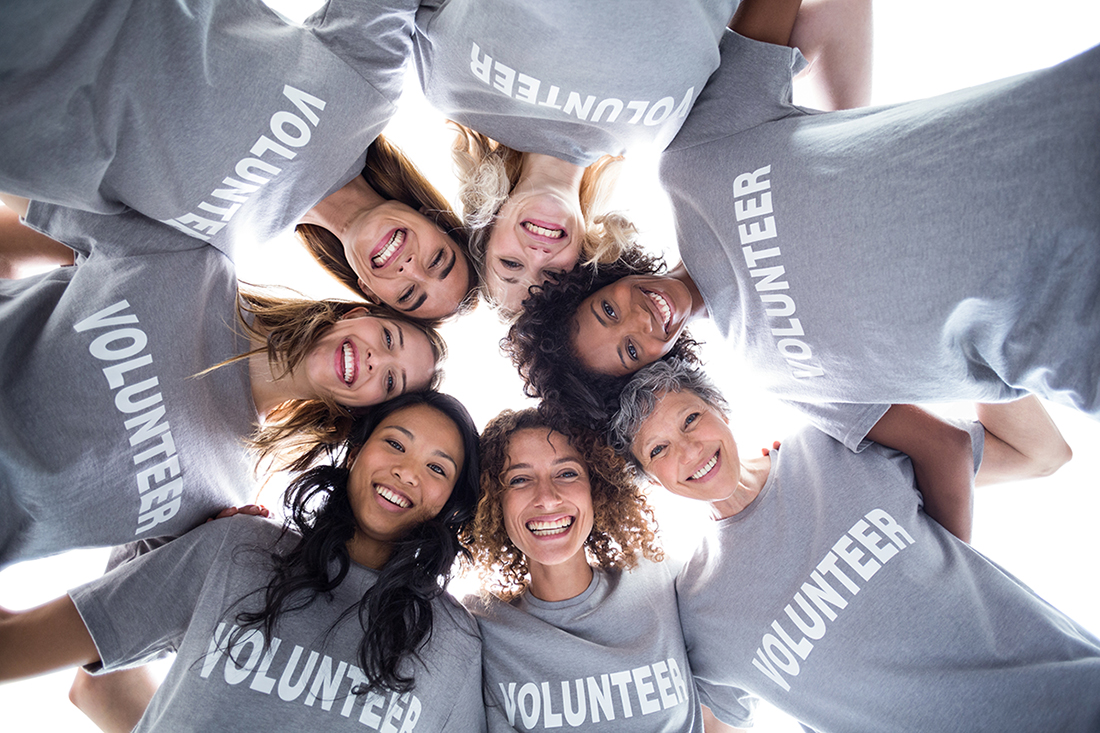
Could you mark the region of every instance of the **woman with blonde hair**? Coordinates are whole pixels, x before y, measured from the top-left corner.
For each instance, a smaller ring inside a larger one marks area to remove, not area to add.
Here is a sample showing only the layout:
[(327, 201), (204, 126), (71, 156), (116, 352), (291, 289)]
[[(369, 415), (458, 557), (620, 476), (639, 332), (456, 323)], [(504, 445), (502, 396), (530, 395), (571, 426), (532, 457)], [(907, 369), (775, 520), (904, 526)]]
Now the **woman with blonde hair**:
[(544, 154), (517, 151), (467, 127), (454, 123), (457, 131), (452, 155), (461, 181), (459, 193), (470, 238), (470, 253), (481, 277), (481, 292), (506, 321), (518, 314), (530, 288), (572, 269), (575, 265), (598, 266), (615, 261), (633, 241), (634, 226), (624, 217), (607, 209), (622, 157), (603, 156), (585, 168)]
[(481, 436), (481, 501), (466, 539), (486, 591), (464, 602), (478, 621), (483, 640), (483, 682), (489, 731), (542, 730), (568, 724), (571, 728), (609, 730), (702, 731), (701, 717), (676, 616), (672, 580), (656, 538), (654, 517), (622, 460), (593, 432), (552, 423), (536, 409), (503, 412), (487, 425)]

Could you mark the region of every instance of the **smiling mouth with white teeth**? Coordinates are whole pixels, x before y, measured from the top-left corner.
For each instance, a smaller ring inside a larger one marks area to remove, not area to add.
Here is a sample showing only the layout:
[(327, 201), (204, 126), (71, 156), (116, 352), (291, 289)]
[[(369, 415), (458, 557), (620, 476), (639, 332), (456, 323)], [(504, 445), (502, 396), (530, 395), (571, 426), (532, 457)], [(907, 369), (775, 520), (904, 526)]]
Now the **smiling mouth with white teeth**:
[(396, 229), (386, 245), (378, 254), (371, 258), (371, 263), (373, 267), (378, 268), (384, 267), (392, 256), (404, 241), (406, 234), (405, 229)]
[(344, 372), (343, 378), (346, 385), (350, 387), (355, 380), (357, 372), (357, 367), (354, 349), (350, 341), (343, 342), (343, 350)]
[(719, 453), (717, 450), (707, 463), (690, 476), (688, 480), (697, 480), (701, 479), (710, 473), (714, 468), (717, 462)]
[(536, 235), (556, 239), (566, 236), (564, 229), (552, 229), (539, 226), (529, 221), (525, 221), (521, 224), (526, 230)]
[(384, 486), (376, 485), (375, 490), (377, 494), (390, 503), (398, 507), (406, 509), (412, 506), (411, 501)]
[(542, 537), (551, 536), (564, 533), (568, 531), (575, 521), (574, 517), (569, 516), (554, 520), (548, 521), (541, 521), (533, 520), (526, 523), (527, 529), (537, 536)]
[(643, 289), (642, 292), (657, 306), (662, 318), (662, 327), (665, 333), (668, 333), (672, 318), (672, 311), (666, 299), (658, 293)]

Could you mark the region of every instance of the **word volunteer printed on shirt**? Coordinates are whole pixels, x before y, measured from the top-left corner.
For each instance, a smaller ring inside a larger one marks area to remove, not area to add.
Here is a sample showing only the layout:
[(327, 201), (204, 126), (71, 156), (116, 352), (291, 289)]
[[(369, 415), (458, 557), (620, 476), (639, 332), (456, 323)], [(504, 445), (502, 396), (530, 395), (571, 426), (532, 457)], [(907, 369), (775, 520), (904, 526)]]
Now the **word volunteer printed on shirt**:
[(138, 317), (129, 310), (131, 305), (124, 299), (97, 312), (74, 325), (74, 330), (79, 333), (88, 332), (94, 336), (88, 347), (93, 358), (106, 363), (102, 370), (109, 387), (114, 393), (114, 406), (121, 415), (134, 453), (132, 459), (137, 472), (135, 476), (140, 499), (135, 535), (146, 534), (156, 526), (169, 520), (179, 512), (182, 503), (183, 477), (162, 394), (158, 389), (159, 379), (153, 371), (153, 357), (146, 349), (149, 337), (138, 325)]
[(766, 165), (754, 171), (740, 174), (733, 182), (734, 211), (738, 226), (737, 231), (744, 258), (767, 316), (774, 320), (771, 331), (779, 351), (790, 367), (793, 377), (801, 379), (824, 376), (824, 369), (813, 362), (812, 348), (799, 337), (806, 335), (799, 318), (794, 317), (797, 307), (794, 298), (780, 291), (790, 290), (783, 266), (772, 261), (781, 256), (781, 250), (772, 240), (778, 238), (773, 206), (770, 175), (771, 165)]
[(678, 106), (674, 97), (666, 96), (655, 101), (645, 100), (627, 100), (611, 97), (599, 100), (593, 95), (573, 90), (563, 90), (560, 85), (549, 83), (507, 65), (483, 52), (477, 42), (472, 42), (470, 68), (474, 77), (491, 88), (510, 98), (537, 106), (559, 110), (567, 116), (574, 116), (580, 120), (595, 123), (605, 122), (611, 124), (618, 122), (633, 125), (658, 126), (674, 115), (676, 119), (686, 117), (691, 108), (695, 93), (694, 86), (687, 88)]
[[(828, 624), (837, 620), (838, 612), (847, 608), (848, 601), (841, 592), (842, 587), (852, 598), (861, 591), (860, 580), (867, 584), (881, 568), (901, 551), (915, 543), (915, 539), (886, 511), (877, 508), (868, 512), (834, 543), (784, 610), (784, 616), (771, 622), (772, 633), (765, 633), (752, 664), (771, 681), (790, 692), (793, 677), (797, 677), (801, 671), (800, 660), (805, 661), (814, 648), (814, 642), (822, 640), (828, 629)], [(841, 560), (854, 574), (845, 572), (839, 564)]]
[(689, 698), (685, 676), (675, 658), (669, 658), (640, 667), (560, 682), (498, 682), (509, 724), (513, 727), (520, 725), (526, 730), (573, 727), (648, 715), (687, 703)]
[[(272, 636), (265, 648), (264, 635), (257, 629), (245, 630), (222, 622), (216, 627), (198, 673), (204, 679), (223, 677), (225, 683), (232, 686), (247, 683), (248, 688), (260, 694), (275, 695), (285, 702), (299, 701), (309, 707), (316, 707), (325, 712), (337, 712), (347, 719), (354, 715), (366, 728), (384, 733), (413, 733), (424, 709), (420, 698), (412, 692), (399, 694), (392, 692), (358, 695), (353, 691), (367, 681), (366, 675), (356, 666), (296, 644), (289, 650), (280, 638)], [(228, 648), (235, 631), (240, 634)], [(220, 675), (214, 673), (219, 666), (223, 668)]]
[(197, 204), (198, 214), (194, 211), (162, 221), (191, 236), (207, 241), (222, 229), (248, 199), (283, 171), (277, 164), (280, 160), (292, 160), (299, 154), (291, 148), (304, 148), (312, 140), (312, 131), (320, 122), (319, 112), (324, 110), (327, 103), (317, 97), (289, 85), (284, 85), (282, 94), (300, 114), (284, 109), (276, 111), (270, 118), (268, 127), (274, 139), (262, 133), (245, 156), (236, 163), (233, 170), (237, 178), (228, 176), (222, 180), (222, 187), (214, 189), (205, 200)]

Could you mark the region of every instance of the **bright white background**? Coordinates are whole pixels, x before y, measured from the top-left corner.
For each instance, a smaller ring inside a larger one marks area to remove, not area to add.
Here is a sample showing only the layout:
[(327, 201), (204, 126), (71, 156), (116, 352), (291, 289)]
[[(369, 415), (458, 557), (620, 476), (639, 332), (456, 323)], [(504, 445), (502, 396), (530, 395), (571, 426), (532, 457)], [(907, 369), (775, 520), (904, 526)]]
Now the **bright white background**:
[[(1100, 41), (1100, 5), (1093, 0), (1046, 0), (1042, 4), (1017, 0), (891, 0), (875, 4), (874, 103), (888, 103), (931, 95), (1055, 63)], [(1100, 507), (1100, 424), (1072, 411), (1051, 406), (1051, 411), (1076, 454), (1073, 461), (1052, 478), (979, 489), (973, 545), (1032, 586), (1036, 591), (1094, 632), (1100, 632), (1100, 596), (1096, 588)], [(516, 372), (498, 352), (497, 343), (505, 331), (486, 307), (480, 307), (473, 315), (443, 327), (451, 352), (444, 389), (465, 401), (479, 427), (503, 408), (524, 404)], [(696, 337), (714, 344), (706, 353), (712, 374), (719, 380), (734, 407), (733, 423), (743, 451), (752, 452), (800, 426), (801, 418), (753, 388), (752, 376), (735, 361), (721, 358), (718, 340), (706, 328), (693, 328)], [(71, 671), (0, 687), (0, 730), (95, 730), (66, 700)], [(78, 551), (0, 571), (0, 607), (25, 608), (44, 602), (99, 574), (107, 551)], [(451, 136), (438, 116), (426, 106), (412, 77), (399, 113), (386, 133), (405, 148), (450, 198), (455, 189), (448, 152)], [(654, 159), (636, 155), (623, 172), (617, 202), (641, 225), (645, 245), (676, 257), (667, 202), (655, 184)], [(239, 265), (242, 278), (253, 282), (289, 284), (313, 297), (346, 295), (310, 262), (292, 236), (283, 241), (260, 247)], [(687, 552), (704, 518), (698, 507), (657, 495), (666, 544), (676, 556)], [(756, 729), (762, 731), (799, 730), (779, 713), (764, 711)], [(1020, 175), (1025, 176), (1043, 161), (1021, 161)], [(293, 0), (280, 0), (290, 15), (303, 15)], [(953, 414), (967, 414), (968, 405), (945, 407)], [(269, 507), (277, 504), (274, 490), (263, 496)]]

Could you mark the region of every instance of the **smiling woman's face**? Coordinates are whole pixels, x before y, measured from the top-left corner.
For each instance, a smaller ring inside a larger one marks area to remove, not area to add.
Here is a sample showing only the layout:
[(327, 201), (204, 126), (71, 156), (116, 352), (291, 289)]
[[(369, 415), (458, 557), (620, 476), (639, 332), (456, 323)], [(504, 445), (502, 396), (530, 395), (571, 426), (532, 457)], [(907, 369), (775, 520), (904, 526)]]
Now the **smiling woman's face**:
[(518, 186), (495, 217), (486, 247), (485, 258), (485, 282), (494, 302), (507, 312), (518, 312), (531, 286), (543, 284), (554, 275), (571, 270), (577, 263), (586, 229), (577, 198), (569, 199), (550, 191), (523, 192)]
[(470, 280), (470, 267), (457, 242), (424, 215), (397, 201), (387, 200), (382, 204), (365, 210), (354, 219), (342, 240), (347, 260), (358, 276), (361, 287), (384, 303), (409, 316), (425, 320), (445, 317), (454, 313), (468, 292)]
[(356, 522), (355, 533), (348, 546), (355, 561), (374, 566), (367, 558), (387, 555), (389, 545), (407, 534), (414, 527), (438, 515), (452, 493), (464, 459), (462, 435), (452, 420), (439, 410), (424, 404), (417, 404), (396, 411), (382, 420), (353, 459), (348, 482), (348, 494)]
[(574, 317), (575, 329), (573, 339), (574, 350), (581, 362), (589, 369), (598, 373), (620, 376), (632, 373), (668, 354), (684, 329), (692, 309), (692, 299), (688, 288), (677, 278), (655, 275), (634, 275), (623, 278), (600, 289), (581, 302)]
[(635, 436), (631, 451), (646, 473), (672, 493), (691, 499), (713, 502), (728, 498), (737, 489), (740, 477), (740, 462), (737, 446), (725, 416), (690, 390), (662, 394), (656, 407)]
[(525, 555), (534, 577), (541, 566), (555, 566), (568, 565), (583, 573), (589, 573), (583, 545), (593, 528), (594, 516), (590, 484), (586, 463), (577, 451), (562, 434), (543, 428), (527, 428), (514, 432), (510, 439), (506, 464), (500, 480), (504, 489), (501, 499), (505, 528), (511, 540)]
[(362, 307), (351, 311), (327, 330), (312, 346), (304, 361), (305, 374), (317, 397), (326, 396), (346, 407), (359, 407), (375, 405), (409, 391), (427, 389), (436, 371), (435, 355), (426, 334), (417, 327), (388, 318), (372, 316)]

